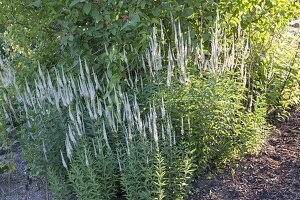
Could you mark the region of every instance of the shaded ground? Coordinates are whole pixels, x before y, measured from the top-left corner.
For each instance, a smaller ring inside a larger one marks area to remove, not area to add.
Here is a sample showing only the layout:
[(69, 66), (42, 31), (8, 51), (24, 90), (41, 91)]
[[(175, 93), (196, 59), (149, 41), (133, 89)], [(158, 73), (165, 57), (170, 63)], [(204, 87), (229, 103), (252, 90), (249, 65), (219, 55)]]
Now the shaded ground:
[(12, 158), (5, 152), (1, 153), (0, 160), (5, 159), (12, 160), (15, 164), (15, 170), (9, 174), (8, 172), (0, 174), (0, 200), (48, 200), (48, 198), (44, 182), (41, 179), (28, 177), (26, 173), (26, 165), (25, 161), (21, 157), (21, 147), (16, 143), (12, 148)]
[(285, 121), (278, 124), (277, 128), (273, 130), (262, 150), (257, 156), (248, 156), (244, 158), (238, 164), (240, 165), (234, 170), (226, 169), (224, 174), (217, 174), (211, 179), (203, 179), (195, 183), (195, 188), (199, 188), (195, 194), (188, 198), (188, 200), (252, 200), (300, 200), (300, 112), (294, 112), (290, 118)]

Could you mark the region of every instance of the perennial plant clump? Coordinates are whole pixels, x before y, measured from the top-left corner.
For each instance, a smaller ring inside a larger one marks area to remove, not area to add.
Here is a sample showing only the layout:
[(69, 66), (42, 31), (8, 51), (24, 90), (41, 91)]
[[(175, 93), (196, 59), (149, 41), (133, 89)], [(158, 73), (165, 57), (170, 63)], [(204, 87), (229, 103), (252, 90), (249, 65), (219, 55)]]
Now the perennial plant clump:
[(249, 79), (249, 69), (247, 64), (251, 58), (251, 48), (249, 40), (241, 34), (238, 39), (234, 38), (229, 41), (217, 22), (212, 33), (210, 51), (206, 50), (204, 44), (192, 40), (192, 31), (182, 32), (180, 23), (171, 17), (171, 27), (174, 37), (166, 45), (163, 24), (160, 29), (153, 26), (149, 46), (145, 51), (139, 52), (136, 58), (140, 66), (133, 66), (128, 57), (128, 50), (124, 49), (120, 54), (106, 49), (106, 58), (111, 60), (117, 55), (123, 61), (119, 63), (126, 72), (123, 79), (112, 73), (108, 63), (102, 77), (84, 60), (78, 59), (79, 73), (67, 72), (63, 67), (52, 72), (39, 65), (32, 85), (25, 79), (25, 86), (20, 85), (18, 79), (22, 78), (9, 67), (5, 67), (0, 77), (6, 90), (14, 93), (4, 93), (4, 99), (6, 103), (3, 107), (4, 116), (11, 126), (18, 124), (18, 135), (24, 148), (24, 155), (32, 171), (47, 177), (54, 197), (58, 199), (76, 198), (85, 200), (112, 199), (120, 195), (130, 200), (145, 199), (184, 199), (189, 190), (191, 181), (195, 173), (213, 166), (217, 167), (245, 153), (250, 153), (258, 149), (267, 131), (265, 97), (265, 93), (257, 94), (248, 105)]

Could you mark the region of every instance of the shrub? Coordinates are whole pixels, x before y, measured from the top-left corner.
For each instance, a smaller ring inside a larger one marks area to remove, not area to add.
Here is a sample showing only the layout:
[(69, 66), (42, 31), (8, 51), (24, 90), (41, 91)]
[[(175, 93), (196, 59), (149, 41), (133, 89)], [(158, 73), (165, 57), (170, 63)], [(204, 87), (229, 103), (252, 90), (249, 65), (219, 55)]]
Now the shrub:
[[(46, 0), (16, 0), (1, 2), (0, 15), (4, 16), (0, 20), (1, 34), (0, 32), (1, 49), (11, 60), (18, 70), (30, 77), (36, 69), (35, 65), (38, 61), (51, 70), (62, 65), (68, 70), (79, 71), (77, 57), (84, 57), (96, 71), (98, 75), (104, 75), (106, 69), (101, 67), (105, 64), (105, 49), (122, 53), (124, 49), (129, 52), (128, 58), (133, 68), (140, 67), (137, 61), (138, 52), (129, 50), (143, 51), (147, 48), (151, 29), (154, 26), (160, 27), (160, 22), (162, 22), (165, 43), (172, 42), (172, 26), (170, 22), (170, 11), (179, 20), (184, 30), (191, 29), (192, 38), (200, 38), (204, 40), (204, 49), (209, 51), (211, 42), (211, 30), (217, 20), (220, 24), (220, 28), (225, 29), (228, 37), (238, 38), (241, 31), (245, 32), (253, 49), (254, 56), (262, 54), (268, 49), (273, 34), (286, 25), (288, 21), (297, 14), (298, 2), (289, 0), (265, 1), (256, 0), (250, 2), (241, 0), (229, 2), (224, 0), (216, 1), (201, 0), (197, 1), (185, 0), (156, 1), (134, 0), (129, 1), (89, 0), (60, 0), (56, 1)], [(113, 73), (124, 78), (125, 69), (118, 64), (122, 58), (118, 57), (115, 61), (110, 64), (114, 66)], [(250, 72), (255, 73), (256, 69)]]
[(288, 28), (284, 34), (280, 36), (275, 37), (271, 48), (264, 58), (263, 62), (270, 67), (265, 67), (265, 79), (264, 81), (266, 93), (266, 100), (269, 107), (268, 110), (269, 117), (274, 119), (278, 118), (287, 114), (285, 111), (293, 106), (299, 104), (299, 83), (298, 81), (300, 76), (299, 71), (299, 31)]

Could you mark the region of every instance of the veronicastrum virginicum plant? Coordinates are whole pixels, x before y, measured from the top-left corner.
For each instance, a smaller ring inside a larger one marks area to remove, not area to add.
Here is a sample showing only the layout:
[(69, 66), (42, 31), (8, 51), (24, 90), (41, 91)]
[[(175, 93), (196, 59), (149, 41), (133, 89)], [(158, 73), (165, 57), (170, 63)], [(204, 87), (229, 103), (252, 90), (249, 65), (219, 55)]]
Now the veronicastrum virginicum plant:
[[(216, 23), (210, 53), (204, 52), (203, 45), (193, 43), (188, 31), (187, 37), (181, 30), (179, 22), (177, 26), (173, 19), (174, 42), (163, 48), (164, 35), (162, 30), (159, 38), (157, 28), (154, 27), (148, 50), (139, 58), (147, 77), (139, 76), (139, 71), (134, 71), (128, 62), (125, 50), (123, 56), (128, 78), (124, 82), (127, 87), (112, 84), (112, 74), (106, 73), (103, 79), (99, 80), (94, 70), (80, 60), (80, 73), (75, 76), (65, 73), (63, 68), (53, 74), (46, 72), (39, 66), (37, 77), (32, 88), (26, 81), (25, 88), (20, 88), (16, 83), (14, 74), (8, 67), (1, 76), (5, 86), (14, 88), (19, 107), (13, 112), (23, 124), (21, 138), (23, 138), (25, 153), (33, 169), (48, 175), (54, 196), (60, 193), (73, 193), (81, 199), (110, 199), (122, 190), (126, 199), (181, 199), (185, 196), (188, 184), (194, 171), (194, 163), (203, 165), (226, 160), (235, 152), (246, 151), (249, 139), (259, 137), (257, 129), (247, 127), (246, 121), (252, 126), (263, 124), (263, 120), (252, 120), (258, 116), (246, 113), (242, 104), (247, 72), (245, 62), (249, 53), (248, 42), (242, 38), (238, 43), (225, 41)], [(61, 187), (58, 182), (62, 182), (70, 187)], [(220, 157), (216, 152), (222, 152)], [(7, 101), (8, 108), (11, 102)], [(238, 72), (233, 74), (227, 72)]]
[[(166, 129), (161, 132), (157, 123), (158, 114), (154, 105), (150, 105), (149, 112), (142, 116), (136, 95), (131, 96), (115, 88), (110, 94), (105, 86), (100, 87), (99, 81), (94, 72), (90, 72), (86, 64), (80, 67), (80, 75), (76, 78), (66, 75), (63, 70), (55, 73), (55, 82), (51, 78), (48, 72), (44, 73), (39, 66), (39, 77), (35, 82), (35, 90), (31, 89), (26, 80), (26, 86), (23, 92), (17, 94), (16, 98), (22, 106), (24, 124), (26, 128), (24, 132), (25, 150), (40, 156), (30, 159), (35, 169), (44, 167), (43, 171), (61, 164), (68, 171), (67, 176), (74, 190), (81, 199), (96, 199), (115, 196), (117, 189), (116, 183), (119, 178), (115, 175), (118, 168), (121, 177), (125, 177), (136, 172), (129, 170), (128, 166), (139, 165), (145, 161), (144, 170), (153, 169), (152, 173), (141, 174), (141, 178), (146, 175), (151, 182), (145, 184), (152, 186), (154, 191), (150, 196), (154, 196), (162, 192), (155, 189), (155, 179), (149, 178), (156, 172), (155, 162), (150, 164), (141, 157), (141, 161), (133, 159), (134, 152), (138, 150), (137, 146), (148, 149), (149, 159), (155, 158), (161, 144), (165, 143), (172, 147), (175, 143), (175, 136), (172, 130), (171, 119), (166, 110), (162, 115), (164, 119)], [(129, 199), (135, 199), (128, 194), (148, 191), (148, 186), (134, 191), (127, 191)], [(104, 173), (98, 167), (106, 165), (111, 171)], [(121, 184), (126, 190), (128, 179), (122, 179)], [(96, 94), (105, 91), (102, 101)], [(39, 146), (39, 149), (30, 149), (27, 144)], [(87, 185), (90, 180), (91, 186), (83, 187), (85, 181)], [(101, 185), (105, 176), (107, 182)], [(55, 122), (55, 130), (51, 130), (52, 126)], [(17, 84), (13, 83), (13, 87), (18, 88)], [(51, 151), (55, 145), (56, 152)], [(73, 151), (77, 152), (73, 159)], [(109, 78), (105, 77), (108, 84)], [(57, 157), (61, 157), (59, 163)], [(54, 120), (52, 117), (56, 113)], [(136, 141), (141, 141), (141, 145)], [(130, 189), (133, 186), (129, 184)]]
[[(203, 45), (191, 42), (189, 31), (184, 35), (180, 28), (180, 22), (177, 27), (173, 22), (174, 41), (166, 48), (162, 48), (163, 44), (159, 42), (164, 37), (152, 36), (150, 50), (146, 52), (143, 66), (148, 66), (148, 71), (152, 78), (144, 83), (143, 92), (144, 100), (151, 99), (158, 105), (165, 101), (165, 107), (171, 114), (174, 127), (176, 133), (186, 133), (177, 135), (178, 144), (186, 141), (196, 149), (195, 157), (195, 161), (200, 169), (204, 168), (210, 165), (218, 165), (229, 160), (236, 157), (245, 152), (250, 152), (258, 149), (261, 140), (266, 132), (266, 128), (264, 100), (264, 94), (258, 94), (257, 99), (253, 99), (251, 107), (255, 108), (253, 112), (249, 112), (245, 106), (246, 100), (244, 96), (248, 90), (247, 86), (251, 72), (248, 65), (250, 57), (250, 49), (248, 40), (244, 38), (241, 30), (239, 30), (239, 38), (235, 39), (229, 40), (224, 37), (225, 32), (220, 31), (218, 23), (216, 23), (211, 45), (211, 51), (208, 52), (203, 49)], [(155, 27), (153, 33), (157, 32)], [(162, 50), (167, 48), (167, 52)]]

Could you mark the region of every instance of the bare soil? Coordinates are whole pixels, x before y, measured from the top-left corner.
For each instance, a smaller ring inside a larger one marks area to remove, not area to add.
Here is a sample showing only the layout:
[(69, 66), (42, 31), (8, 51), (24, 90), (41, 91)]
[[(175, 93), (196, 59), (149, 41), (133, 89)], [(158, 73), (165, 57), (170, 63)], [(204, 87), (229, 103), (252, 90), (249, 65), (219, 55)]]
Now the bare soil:
[(199, 180), (195, 183), (194, 187), (197, 191), (187, 199), (190, 200), (262, 200), (300, 200), (300, 112), (295, 112), (286, 120), (278, 124), (277, 125), (268, 138), (260, 153), (254, 156), (247, 156), (238, 162), (235, 162), (239, 166), (234, 169), (228, 167), (223, 169), (224, 173), (215, 173), (213, 178), (204, 178), (200, 176)]
[(11, 171), (12, 172), (7, 172), (0, 174), (0, 200), (50, 200), (49, 194), (48, 194), (45, 182), (42, 178), (34, 177), (29, 176), (27, 172), (27, 166), (26, 162), (22, 158), (22, 150), (19, 144), (17, 143), (12, 146), (12, 151), (10, 155), (8, 155), (8, 152), (1, 154), (0, 158), (5, 159), (11, 160), (15, 165), (15, 170)]

